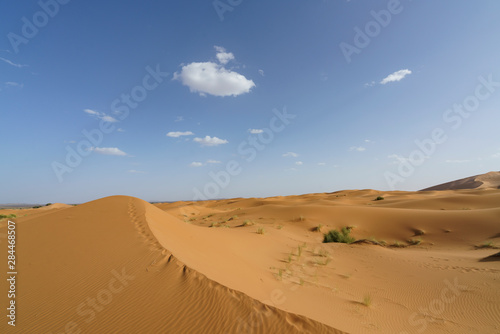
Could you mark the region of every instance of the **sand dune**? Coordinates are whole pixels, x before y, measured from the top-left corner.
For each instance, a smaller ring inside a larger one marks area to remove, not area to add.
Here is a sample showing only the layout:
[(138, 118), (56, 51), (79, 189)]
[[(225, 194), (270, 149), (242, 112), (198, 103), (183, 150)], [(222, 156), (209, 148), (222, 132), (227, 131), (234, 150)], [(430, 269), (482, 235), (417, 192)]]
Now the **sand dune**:
[(431, 187), (424, 189), (421, 191), (444, 190), (472, 189), (486, 189), (491, 188), (500, 189), (500, 172), (493, 172), (488, 173), (465, 178), (449, 182)]
[[(500, 264), (495, 246), (500, 245), (500, 191), (496, 189), (412, 192), (384, 192), (368, 189), (272, 198), (239, 198), (227, 200), (151, 204), (132, 197), (118, 196), (105, 198), (73, 207), (42, 211), (18, 210), (19, 266), (19, 323), (13, 333), (70, 333), (71, 325), (85, 333), (459, 333), (500, 333)], [(351, 225), (353, 237), (373, 241), (357, 244), (322, 244), (323, 232)], [(0, 221), (0, 234), (5, 232), (5, 221)], [(5, 323), (1, 323), (0, 332), (4, 332)]]

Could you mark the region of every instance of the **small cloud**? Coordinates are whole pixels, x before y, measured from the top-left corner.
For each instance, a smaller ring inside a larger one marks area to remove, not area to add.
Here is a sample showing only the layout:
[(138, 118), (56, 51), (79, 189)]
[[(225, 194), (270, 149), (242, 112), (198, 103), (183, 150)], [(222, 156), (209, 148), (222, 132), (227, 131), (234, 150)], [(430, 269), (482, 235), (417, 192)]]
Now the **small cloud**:
[(128, 173), (140, 174), (144, 174), (147, 172), (135, 170), (131, 169), (133, 170), (128, 170)]
[(1, 60), (10, 65), (16, 67), (20, 68), (25, 67), (28, 65), (17, 64), (9, 60), (2, 57), (0, 57), (0, 61)]
[(364, 87), (371, 87), (375, 85), (377, 83), (374, 81), (370, 81), (372, 82), (366, 83), (365, 82)]
[(189, 136), (194, 135), (194, 133), (190, 131), (181, 132), (177, 131), (178, 132), (168, 132), (166, 135), (166, 136), (175, 138), (183, 136)]
[(118, 122), (118, 120), (117, 120), (111, 116), (107, 115), (103, 115), (105, 116), (98, 117), (102, 120), (108, 122)]
[(222, 161), (214, 160), (207, 160), (207, 164), (220, 164), (221, 162)]
[(216, 56), (219, 62), (224, 65), (225, 64), (227, 64), (230, 60), (234, 60), (235, 56), (231, 53), (226, 52), (225, 48), (217, 46), (214, 46), (217, 52)]
[(364, 142), (369, 143), (373, 142), (372, 141), (368, 139), (365, 139)]
[(201, 144), (201, 146), (217, 146), (219, 145), (228, 143), (228, 141), (224, 139), (222, 139), (215, 137), (206, 136), (203, 138), (199, 138), (197, 137), (193, 139), (193, 141)]
[(125, 130), (121, 128), (119, 128), (118, 127), (117, 132), (125, 132)]
[(258, 134), (263, 133), (263, 130), (261, 129), (249, 129), (248, 132), (252, 134)]
[(203, 163), (199, 162), (193, 162), (188, 165), (191, 167), (202, 167), (203, 165)]
[(292, 152), (288, 152), (284, 154), (283, 153), (282, 157), (291, 157), (295, 158), (299, 156), (297, 153)]
[(447, 160), (444, 162), (449, 163), (464, 163), (471, 162), (471, 160)]
[(264, 77), (265, 75), (263, 70), (261, 69), (258, 70), (258, 71), (260, 75)]
[(84, 112), (97, 118), (107, 122), (117, 122), (119, 121), (111, 116), (107, 115), (104, 113), (99, 112), (89, 109), (84, 109)]
[(90, 109), (84, 109), (84, 113), (85, 112), (91, 115), (100, 115), (100, 113), (92, 110)]
[(380, 82), (381, 84), (385, 84), (391, 82), (396, 82), (401, 80), (407, 76), (408, 75), (412, 73), (412, 71), (407, 69), (404, 69), (397, 71), (389, 75)]
[(5, 82), (5, 86), (7, 87), (11, 87), (22, 88), (24, 87), (24, 84), (22, 84), (15, 82)]
[(184, 120), (185, 119), (181, 116), (177, 116), (175, 120), (173, 121), (176, 122), (180, 122)]
[(303, 163), (302, 161), (296, 161), (295, 164), (296, 165), (300, 166), (304, 164)]
[(249, 92), (256, 85), (253, 81), (238, 73), (227, 69), (223, 66), (230, 60), (235, 58), (232, 53), (228, 53), (221, 47), (216, 47), (218, 60), (221, 64), (210, 62), (193, 62), (182, 67), (181, 71), (174, 73), (173, 80), (177, 80), (181, 81), (183, 85), (188, 86), (191, 92), (196, 92), (203, 96), (207, 94), (218, 96), (237, 96)]
[(324, 166), (327, 164), (324, 162), (319, 162), (318, 165), (320, 166)]
[(93, 147), (89, 150), (101, 154), (106, 155), (123, 156), (127, 156), (127, 154), (119, 149), (115, 147)]
[(349, 151), (353, 151), (362, 152), (366, 150), (366, 148), (364, 147), (358, 146), (360, 147), (354, 146), (353, 146), (349, 148)]

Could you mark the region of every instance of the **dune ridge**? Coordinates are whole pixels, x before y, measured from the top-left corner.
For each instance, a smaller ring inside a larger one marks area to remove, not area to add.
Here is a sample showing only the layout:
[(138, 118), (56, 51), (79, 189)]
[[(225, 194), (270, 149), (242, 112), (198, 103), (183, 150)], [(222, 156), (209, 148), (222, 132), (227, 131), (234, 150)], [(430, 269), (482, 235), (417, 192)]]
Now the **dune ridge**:
[[(18, 233), (27, 247), (19, 247), (19, 259), (20, 287), (17, 301), (21, 310), (16, 328), (8, 328), (9, 333), (62, 333), (66, 332), (101, 333), (276, 333), (343, 333), (325, 325), (302, 316), (286, 312), (260, 302), (208, 279), (202, 274), (187, 267), (159, 244), (149, 229), (144, 214), (150, 204), (138, 199), (122, 196), (114, 196), (87, 203), (80, 206), (25, 220), (18, 228)], [(6, 323), (2, 322), (1, 327), (4, 333)]]
[(491, 172), (460, 179), (430, 187), (420, 190), (423, 191), (448, 190), (471, 189), (486, 189), (491, 188), (500, 189), (500, 171), (493, 171)]

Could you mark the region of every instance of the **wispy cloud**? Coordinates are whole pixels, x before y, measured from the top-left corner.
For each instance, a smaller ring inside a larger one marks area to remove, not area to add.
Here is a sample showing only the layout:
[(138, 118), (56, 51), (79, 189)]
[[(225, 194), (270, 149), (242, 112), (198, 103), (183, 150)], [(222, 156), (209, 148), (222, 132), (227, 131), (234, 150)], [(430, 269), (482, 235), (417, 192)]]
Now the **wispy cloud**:
[(23, 88), (24, 86), (25, 85), (20, 83), (14, 82), (5, 82), (5, 86), (8, 87)]
[(166, 136), (175, 138), (183, 136), (187, 136), (194, 135), (194, 133), (190, 131), (181, 132), (177, 131), (178, 132), (168, 132), (166, 135)]
[(175, 120), (173, 121), (176, 122), (180, 122), (184, 120), (185, 119), (181, 116), (177, 116)]
[(353, 146), (349, 148), (349, 151), (353, 151), (362, 152), (366, 150), (366, 148), (361, 146)]
[(263, 130), (261, 129), (249, 129), (248, 132), (252, 134), (258, 134), (263, 133)]
[(121, 156), (127, 156), (127, 154), (119, 149), (115, 147), (92, 147), (90, 150), (100, 154), (106, 155)]
[(118, 122), (118, 120), (104, 113), (99, 112), (89, 109), (84, 109), (84, 112), (99, 119), (103, 120), (107, 122)]
[(264, 70), (260, 69), (258, 71), (261, 76), (265, 76)]
[(203, 163), (199, 162), (193, 162), (188, 165), (191, 167), (202, 167), (203, 165)]
[(391, 82), (396, 82), (401, 80), (407, 76), (408, 75), (412, 73), (412, 71), (408, 69), (404, 69), (397, 71), (389, 75), (380, 82), (381, 84), (385, 84)]
[(201, 144), (201, 146), (217, 146), (219, 145), (228, 143), (228, 141), (224, 139), (221, 139), (216, 137), (204, 136), (206, 137), (202, 138), (197, 137), (193, 139), (193, 141)]
[(209, 159), (211, 160), (207, 160), (207, 164), (220, 164), (221, 162), (222, 161), (215, 160)]
[(303, 162), (301, 161), (297, 161), (296, 160), (295, 165), (299, 166), (303, 165)]
[(0, 61), (1, 60), (10, 65), (18, 68), (26, 67), (28, 65), (18, 64), (17, 64), (9, 60), (2, 57), (0, 57)]
[(135, 170), (131, 169), (133, 170), (128, 170), (128, 173), (140, 174), (144, 174), (147, 172)]
[(125, 130), (121, 128), (119, 128), (118, 127), (117, 132), (125, 132)]
[(293, 152), (288, 152), (284, 154), (283, 153), (282, 157), (291, 157), (295, 158), (299, 156), (297, 153)]
[(364, 86), (367, 87), (371, 87), (375, 85), (377, 83), (374, 81), (370, 81), (372, 82), (365, 83)]
[(182, 67), (181, 71), (174, 73), (173, 80), (177, 80), (181, 81), (183, 85), (188, 86), (191, 92), (196, 92), (203, 96), (207, 94), (218, 96), (237, 96), (249, 92), (256, 85), (253, 81), (238, 73), (223, 67), (230, 60), (234, 59), (234, 55), (225, 51), (225, 49), (216, 46), (218, 60), (220, 64), (212, 62), (194, 62)]
[(327, 164), (324, 162), (319, 162), (318, 165), (320, 166), (324, 166)]

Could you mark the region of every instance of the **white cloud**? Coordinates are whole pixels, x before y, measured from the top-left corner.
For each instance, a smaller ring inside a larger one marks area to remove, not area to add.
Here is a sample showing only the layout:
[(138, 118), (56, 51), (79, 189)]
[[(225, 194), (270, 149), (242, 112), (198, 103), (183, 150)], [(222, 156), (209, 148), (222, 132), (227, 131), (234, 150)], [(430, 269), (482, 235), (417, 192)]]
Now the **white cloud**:
[(324, 162), (319, 162), (318, 165), (320, 166), (324, 166), (327, 164)]
[(233, 54), (229, 52), (230, 53), (226, 52), (225, 48), (217, 46), (213, 47), (215, 48), (217, 52), (216, 56), (220, 63), (223, 64), (223, 65), (228, 63), (229, 61), (234, 59), (235, 58)]
[(377, 83), (374, 81), (370, 81), (372, 82), (366, 83), (363, 85), (366, 87), (371, 87), (375, 85)]
[(295, 158), (299, 156), (297, 153), (292, 152), (288, 152), (284, 154), (281, 156), (286, 157), (293, 157)]
[(199, 167), (203, 166), (203, 163), (199, 162), (193, 162), (188, 166), (195, 167)]
[(199, 138), (197, 137), (193, 139), (193, 141), (199, 143), (203, 146), (215, 146), (228, 143), (228, 141), (224, 139), (222, 139), (215, 137), (206, 136), (203, 138)]
[(295, 164), (299, 166), (303, 165), (303, 162), (301, 161), (296, 161)]
[(125, 130), (121, 128), (119, 128), (118, 127), (117, 132), (125, 132)]
[(391, 82), (396, 82), (401, 80), (407, 76), (408, 75), (412, 73), (412, 71), (407, 69), (404, 69), (397, 71), (389, 75), (380, 82), (381, 84), (385, 84)]
[(265, 76), (264, 71), (261, 69), (258, 70), (258, 71), (261, 76)]
[(99, 112), (89, 109), (84, 109), (84, 112), (89, 114), (90, 115), (97, 117), (97, 118), (107, 122), (117, 122), (119, 121), (111, 116), (107, 115), (104, 113)]
[(0, 57), (0, 61), (1, 60), (10, 65), (16, 67), (20, 68), (28, 66), (26, 65), (18, 64), (14, 63), (11, 61), (2, 57)]
[(256, 85), (253, 81), (238, 73), (225, 68), (224, 66), (229, 60), (234, 59), (233, 53), (227, 53), (222, 47), (216, 47), (217, 53), (217, 57), (221, 64), (210, 62), (193, 62), (182, 67), (181, 71), (174, 73), (173, 80), (177, 80), (181, 81), (183, 85), (188, 86), (191, 92), (196, 92), (203, 96), (207, 94), (218, 96), (237, 96), (249, 92)]
[(90, 150), (100, 154), (107, 155), (122, 156), (126, 156), (127, 154), (119, 149), (115, 147), (92, 147)]
[(353, 146), (348, 149), (351, 151), (355, 151), (362, 152), (366, 150), (366, 148), (364, 147), (358, 146), (360, 147)]
[(447, 160), (444, 162), (449, 163), (464, 163), (471, 162), (471, 160)]
[(248, 129), (249, 133), (254, 134), (258, 134), (263, 133), (263, 130), (261, 129), (249, 129), (249, 131)]
[(5, 82), (5, 86), (10, 87), (23, 88), (24, 86), (24, 84), (22, 84), (15, 82)]
[(92, 110), (90, 109), (84, 109), (84, 113), (85, 112), (92, 115), (100, 115), (100, 113)]
[(373, 142), (371, 140), (367, 139), (365, 139), (364, 142), (368, 143)]
[(144, 174), (146, 173), (144, 171), (132, 170), (128, 170), (129, 173)]
[(166, 136), (176, 138), (182, 136), (187, 136), (194, 135), (194, 133), (190, 131), (181, 132), (177, 131), (178, 132), (168, 132), (166, 135)]
[(220, 164), (221, 162), (222, 161), (214, 160), (211, 159), (206, 161), (208, 162), (206, 163), (211, 164)]

